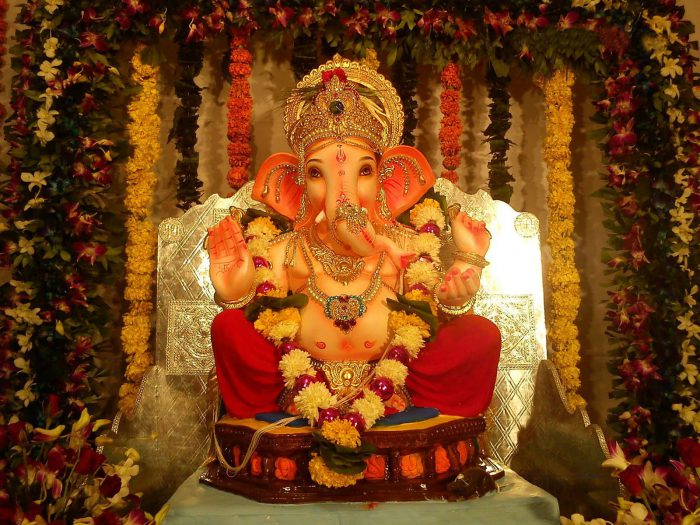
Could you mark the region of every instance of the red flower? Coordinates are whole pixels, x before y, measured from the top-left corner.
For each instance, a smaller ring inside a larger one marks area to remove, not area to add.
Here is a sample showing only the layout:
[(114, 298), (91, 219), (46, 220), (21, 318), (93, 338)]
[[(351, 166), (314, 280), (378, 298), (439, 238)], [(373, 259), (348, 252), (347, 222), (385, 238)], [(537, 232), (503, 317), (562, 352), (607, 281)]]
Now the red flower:
[(502, 36), (504, 36), (513, 30), (513, 21), (508, 11), (503, 11), (496, 13), (491, 12), (488, 8), (485, 8), (484, 22), (491, 27), (494, 31)]
[(78, 461), (75, 466), (75, 472), (79, 474), (88, 475), (94, 474), (97, 470), (104, 462), (107, 458), (102, 454), (97, 454), (90, 446), (86, 445), (82, 447)]
[(287, 7), (283, 7), (280, 0), (278, 0), (275, 6), (268, 8), (268, 12), (274, 16), (273, 24), (272, 27), (275, 28), (282, 27), (286, 28), (289, 21), (295, 14), (295, 9)]
[(109, 45), (104, 35), (99, 35), (95, 33), (89, 32), (83, 32), (80, 36), (80, 47), (83, 48), (94, 47), (98, 51), (105, 51), (109, 49)]
[(636, 215), (639, 210), (639, 206), (636, 200), (635, 195), (629, 195), (618, 198), (615, 202), (615, 204), (625, 216), (630, 217)]
[(165, 13), (158, 13), (150, 18), (148, 22), (148, 26), (152, 28), (157, 30), (158, 34), (162, 34), (165, 29), (166, 20)]
[(521, 50), (518, 56), (521, 60), (531, 61), (533, 57), (533, 56), (527, 45), (523, 45)]
[(55, 394), (48, 394), (47, 399), (47, 414), (52, 417), (56, 416), (60, 410), (60, 398)]
[(118, 475), (109, 475), (111, 476), (106, 476), (100, 485), (100, 493), (107, 498), (111, 498), (120, 491), (122, 486), (121, 479)]
[(395, 23), (400, 21), (401, 17), (400, 13), (394, 10), (390, 10), (380, 2), (375, 4), (376, 19), (379, 24), (385, 29), (389, 23)]
[(126, 5), (126, 9), (127, 13), (131, 16), (138, 14), (144, 13), (150, 9), (149, 5), (145, 2), (141, 0), (122, 0), (122, 3)]
[(85, 243), (77, 242), (72, 245), (78, 256), (77, 259), (77, 263), (82, 259), (87, 259), (93, 266), (97, 258), (103, 256), (107, 251), (105, 246), (101, 244), (90, 242)]
[(691, 468), (700, 468), (700, 442), (694, 438), (689, 437), (680, 439), (677, 443), (677, 449), (684, 463)]
[(477, 34), (476, 28), (474, 22), (471, 20), (465, 20), (461, 18), (456, 18), (455, 23), (457, 26), (457, 30), (454, 35), (455, 40), (467, 41), (468, 39)]
[(433, 31), (437, 34), (443, 33), (445, 24), (448, 20), (448, 15), (446, 11), (431, 8), (424, 13), (422, 17), (418, 20), (417, 25), (422, 30), (425, 35), (429, 35)]
[(85, 115), (89, 113), (98, 107), (97, 103), (94, 98), (92, 94), (86, 93), (83, 98), (82, 102), (79, 105), (80, 110), (81, 114)]
[(337, 14), (337, 7), (335, 3), (335, 0), (324, 0), (322, 10), (326, 13), (331, 15), (332, 16), (336, 16)]
[(189, 6), (182, 10), (181, 16), (184, 20), (191, 21), (197, 19), (199, 16), (199, 8), (196, 6)]
[(557, 27), (558, 30), (565, 30), (573, 28), (575, 23), (577, 22), (580, 16), (578, 12), (573, 11), (564, 16), (560, 17)]
[(301, 11), (297, 17), (297, 23), (307, 29), (314, 21), (314, 17), (313, 10), (309, 7), (303, 7)]
[(58, 472), (64, 468), (66, 464), (66, 458), (64, 453), (64, 449), (58, 445), (54, 445), (49, 451), (47, 455), (47, 463), (46, 465), (49, 470), (53, 472)]
[(206, 32), (203, 21), (198, 21), (196, 22), (190, 23), (188, 35), (185, 39), (185, 43), (196, 42), (201, 42), (206, 37)]
[(620, 472), (619, 477), (620, 480), (633, 496), (637, 497), (643, 492), (644, 486), (642, 480), (643, 467), (636, 465), (629, 465), (624, 471)]
[(360, 9), (353, 14), (353, 16), (342, 19), (341, 22), (346, 28), (346, 32), (348, 36), (356, 35), (364, 36), (371, 20), (368, 9)]
[(128, 13), (124, 10), (119, 10), (115, 16), (115, 19), (119, 25), (121, 30), (128, 30), (131, 26), (132, 23)]
[(637, 143), (637, 136), (634, 130), (634, 118), (630, 118), (625, 124), (616, 121), (613, 126), (616, 133), (610, 138), (608, 146), (610, 154), (614, 156), (621, 155), (628, 153), (632, 147)]
[(638, 102), (632, 97), (632, 93), (628, 91), (619, 94), (615, 101), (615, 107), (610, 114), (616, 118), (626, 118), (636, 111), (638, 107)]
[(93, 7), (89, 7), (83, 11), (81, 19), (82, 22), (87, 24), (96, 21), (102, 20), (105, 17), (98, 17), (96, 11)]
[(623, 245), (626, 250), (628, 250), (632, 258), (632, 264), (635, 269), (639, 269), (643, 265), (650, 262), (646, 257), (642, 243), (643, 226), (639, 222), (633, 225), (628, 233), (623, 238)]

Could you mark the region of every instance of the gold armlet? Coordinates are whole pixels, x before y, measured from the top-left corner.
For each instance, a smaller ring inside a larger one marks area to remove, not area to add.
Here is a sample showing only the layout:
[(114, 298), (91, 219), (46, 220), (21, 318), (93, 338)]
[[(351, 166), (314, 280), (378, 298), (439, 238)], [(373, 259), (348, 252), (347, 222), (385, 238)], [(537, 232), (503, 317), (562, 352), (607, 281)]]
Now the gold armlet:
[(255, 288), (252, 288), (251, 291), (241, 298), (237, 300), (229, 301), (224, 301), (219, 298), (217, 294), (215, 294), (214, 299), (217, 305), (224, 309), (238, 309), (243, 307), (250, 303), (255, 296)]
[(475, 303), (476, 299), (476, 294), (469, 300), (464, 304), (460, 306), (451, 306), (443, 304), (439, 301), (438, 297), (436, 292), (433, 293), (433, 298), (438, 309), (443, 312), (450, 315), (455, 316), (463, 315), (469, 312), (473, 307)]
[(490, 264), (484, 257), (474, 253), (470, 253), (466, 252), (456, 251), (454, 254), (454, 258), (483, 269)]

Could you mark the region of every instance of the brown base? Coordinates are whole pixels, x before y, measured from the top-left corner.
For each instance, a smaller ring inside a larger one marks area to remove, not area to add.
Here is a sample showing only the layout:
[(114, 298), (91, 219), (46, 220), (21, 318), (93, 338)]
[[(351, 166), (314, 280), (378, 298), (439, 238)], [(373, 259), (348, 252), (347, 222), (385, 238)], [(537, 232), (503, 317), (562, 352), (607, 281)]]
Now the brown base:
[[(376, 428), (364, 434), (364, 438), (377, 448), (374, 479), (361, 479), (354, 486), (342, 488), (330, 488), (316, 484), (310, 478), (307, 466), (315, 447), (310, 428), (281, 428), (264, 435), (260, 441), (253, 459), (238, 475), (232, 476), (217, 460), (210, 464), (200, 479), (202, 483), (265, 503), (301, 503), (327, 501), (407, 501), (431, 499), (457, 499), (456, 495), (448, 490), (447, 486), (462, 469), (483, 464), (478, 454), (477, 438), (486, 430), (483, 417), (469, 418), (440, 416), (423, 422)], [(225, 459), (230, 465), (236, 465), (244, 455), (254, 432), (266, 424), (253, 420), (237, 420), (225, 417), (216, 424), (215, 433)]]

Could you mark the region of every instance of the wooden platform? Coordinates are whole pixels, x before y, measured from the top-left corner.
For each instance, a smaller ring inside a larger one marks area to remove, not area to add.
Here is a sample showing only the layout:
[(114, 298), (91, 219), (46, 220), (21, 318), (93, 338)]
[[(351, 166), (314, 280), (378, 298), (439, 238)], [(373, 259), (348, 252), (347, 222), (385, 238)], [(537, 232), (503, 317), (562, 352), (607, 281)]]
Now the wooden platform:
[[(202, 483), (262, 502), (271, 503), (299, 503), (329, 501), (410, 501), (430, 499), (452, 499), (446, 485), (465, 467), (476, 465), (478, 461), (478, 438), (485, 430), (485, 421), (483, 417), (467, 418), (442, 415), (425, 421), (386, 427), (376, 427), (364, 434), (365, 439), (377, 448), (363, 479), (351, 487), (332, 489), (315, 484), (309, 477), (308, 463), (315, 446), (310, 427), (295, 428), (285, 427), (275, 429), (262, 437), (253, 458), (238, 475), (233, 476), (218, 462), (211, 463), (201, 476)], [(244, 455), (255, 431), (267, 424), (253, 419), (240, 420), (224, 418), (216, 424), (216, 436), (227, 463), (237, 466)]]

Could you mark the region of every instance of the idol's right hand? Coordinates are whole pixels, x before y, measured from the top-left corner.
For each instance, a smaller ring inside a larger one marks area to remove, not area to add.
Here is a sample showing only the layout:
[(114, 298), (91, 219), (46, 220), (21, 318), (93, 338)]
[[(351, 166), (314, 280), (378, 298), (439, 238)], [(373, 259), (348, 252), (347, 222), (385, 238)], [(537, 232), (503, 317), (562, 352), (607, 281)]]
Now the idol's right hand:
[(220, 300), (225, 301), (235, 301), (249, 293), (253, 285), (255, 269), (252, 258), (247, 246), (239, 223), (232, 216), (228, 216), (208, 231), (207, 250), (209, 254), (210, 262), (209, 274), (215, 290)]

